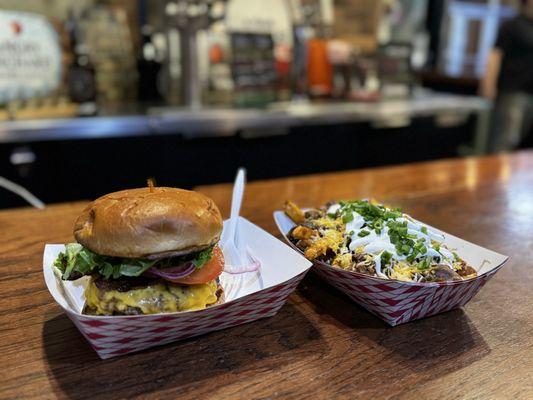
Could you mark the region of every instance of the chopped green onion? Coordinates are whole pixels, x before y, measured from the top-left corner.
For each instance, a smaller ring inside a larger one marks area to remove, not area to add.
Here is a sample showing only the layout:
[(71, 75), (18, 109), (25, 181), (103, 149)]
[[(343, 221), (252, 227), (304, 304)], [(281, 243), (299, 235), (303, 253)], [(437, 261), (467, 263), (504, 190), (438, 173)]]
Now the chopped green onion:
[(431, 264), (431, 257), (424, 257), (418, 264), (418, 269), (420, 269), (424, 270), (429, 268)]
[(381, 254), (381, 262), (384, 264), (389, 264), (392, 258), (392, 254), (386, 251), (383, 251)]
[(345, 213), (342, 218), (342, 220), (345, 224), (346, 223), (353, 221), (354, 217), (352, 213)]

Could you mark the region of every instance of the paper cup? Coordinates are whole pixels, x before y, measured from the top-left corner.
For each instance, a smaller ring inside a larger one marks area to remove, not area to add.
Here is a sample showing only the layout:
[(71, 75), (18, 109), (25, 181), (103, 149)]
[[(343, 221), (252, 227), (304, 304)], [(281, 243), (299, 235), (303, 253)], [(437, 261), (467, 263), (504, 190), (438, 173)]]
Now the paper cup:
[[(84, 301), (83, 292), (88, 280), (62, 281), (53, 271), (53, 261), (64, 248), (64, 245), (46, 245), (44, 253), (43, 268), (46, 284), (51, 294), (102, 359), (137, 351), (151, 347), (249, 322), (276, 314), (312, 265), (308, 260), (257, 226), (243, 218), (239, 218), (237, 229), (237, 249), (245, 255), (247, 249), (262, 263), (259, 271), (236, 275), (223, 273), (220, 279), (226, 295), (226, 302), (203, 310), (149, 315), (119, 316), (91, 316), (82, 314)], [(224, 229), (221, 242), (224, 242), (226, 229)]]
[[(312, 269), (318, 276), (348, 296), (358, 304), (377, 316), (392, 326), (451, 310), (462, 306), (469, 302), (490, 278), (504, 265), (508, 257), (476, 245), (439, 230), (428, 225), (433, 230), (443, 234), (445, 238), (444, 242), (449, 248), (453, 249), (470, 265), (477, 271), (478, 275), (474, 278), (461, 281), (425, 283), (416, 283), (380, 278), (341, 269), (322, 262), (315, 262)], [(294, 249), (301, 252), (286, 236), (295, 223), (282, 211), (275, 211), (274, 216), (276, 224), (286, 240)]]

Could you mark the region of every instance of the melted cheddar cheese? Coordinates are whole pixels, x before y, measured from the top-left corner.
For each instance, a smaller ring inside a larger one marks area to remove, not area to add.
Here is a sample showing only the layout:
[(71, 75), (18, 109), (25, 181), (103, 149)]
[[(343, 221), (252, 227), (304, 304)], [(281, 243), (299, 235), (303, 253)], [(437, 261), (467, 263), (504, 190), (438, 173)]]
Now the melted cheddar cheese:
[(319, 227), (333, 229), (337, 229), (343, 226), (342, 220), (339, 218), (340, 219), (335, 219), (323, 217), (313, 220), (313, 225)]
[(352, 254), (350, 253), (345, 253), (343, 254), (338, 254), (334, 259), (332, 263), (333, 265), (338, 266), (344, 269), (348, 269), (352, 264)]
[(409, 282), (413, 281), (414, 274), (419, 270), (414, 266), (404, 262), (398, 262), (392, 267), (390, 274), (390, 278), (399, 280)]
[(343, 240), (342, 233), (336, 230), (332, 229), (327, 229), (322, 232), (322, 236), (317, 238), (313, 239), (311, 244), (305, 251), (305, 255), (308, 259), (313, 260), (318, 257), (325, 254), (330, 249), (335, 252), (337, 252), (342, 244)]
[(115, 312), (121, 313), (126, 311), (128, 307), (139, 308), (143, 314), (163, 313), (204, 309), (208, 306), (217, 302), (217, 285), (216, 281), (212, 281), (206, 284), (185, 286), (159, 283), (142, 288), (134, 289), (124, 292), (112, 290), (103, 291), (98, 289), (92, 280), (85, 290), (86, 306), (94, 310), (95, 313), (101, 315), (111, 315)]

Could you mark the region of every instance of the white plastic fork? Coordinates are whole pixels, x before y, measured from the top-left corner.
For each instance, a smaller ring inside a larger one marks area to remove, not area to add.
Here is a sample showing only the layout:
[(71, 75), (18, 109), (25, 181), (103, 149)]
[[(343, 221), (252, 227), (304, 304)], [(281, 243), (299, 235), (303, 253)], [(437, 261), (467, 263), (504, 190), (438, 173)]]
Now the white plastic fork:
[(225, 257), (229, 258), (229, 262), (234, 265), (242, 265), (241, 251), (240, 253), (237, 247), (236, 230), (245, 186), (246, 172), (244, 168), (239, 168), (235, 179), (232, 196), (231, 210), (228, 225), (228, 234), (222, 246)]

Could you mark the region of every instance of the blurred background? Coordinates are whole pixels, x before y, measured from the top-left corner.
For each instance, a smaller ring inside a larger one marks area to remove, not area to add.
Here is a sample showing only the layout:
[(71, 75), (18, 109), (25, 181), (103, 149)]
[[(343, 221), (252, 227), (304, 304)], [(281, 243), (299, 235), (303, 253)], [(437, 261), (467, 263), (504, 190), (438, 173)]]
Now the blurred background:
[[(250, 180), (351, 169), (515, 150), (533, 146), (533, 0), (229, 0), (225, 1), (205, 0), (0, 0), (0, 177), (0, 186), (21, 185), (47, 204), (95, 197), (123, 188), (143, 186), (148, 178), (155, 178), (157, 184), (189, 188), (197, 185), (231, 181), (238, 166), (246, 166)], [(20, 197), (0, 188), (0, 209), (26, 205)]]

